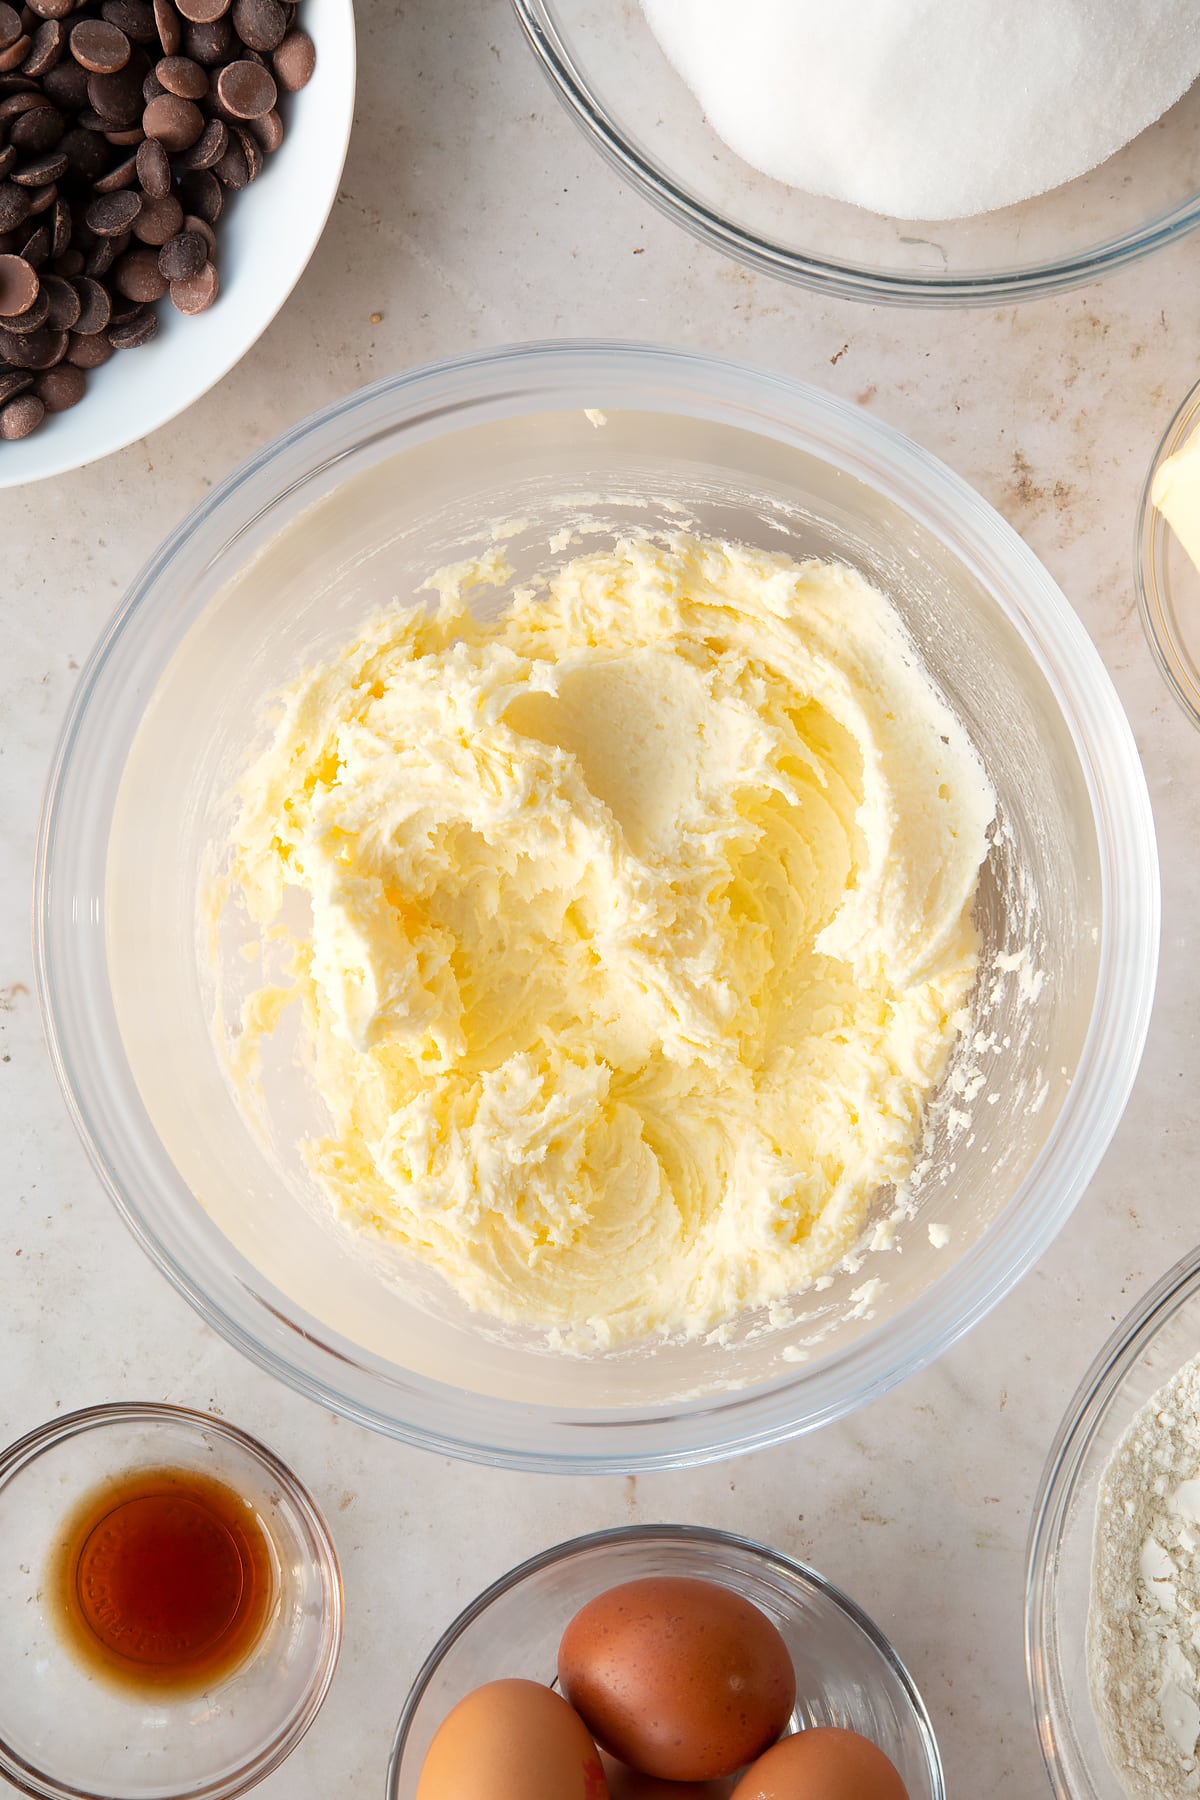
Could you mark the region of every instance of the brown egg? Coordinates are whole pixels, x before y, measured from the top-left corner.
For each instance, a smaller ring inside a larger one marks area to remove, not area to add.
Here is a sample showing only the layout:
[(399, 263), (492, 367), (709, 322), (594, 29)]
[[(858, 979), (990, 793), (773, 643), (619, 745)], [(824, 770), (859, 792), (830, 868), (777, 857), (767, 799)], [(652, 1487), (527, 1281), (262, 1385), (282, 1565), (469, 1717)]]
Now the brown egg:
[(732, 1784), (729, 1780), (670, 1782), (638, 1771), (614, 1759), (602, 1750), (599, 1755), (608, 1784), (610, 1800), (730, 1800)]
[(629, 1582), (597, 1596), (570, 1621), (560, 1645), (558, 1665), (561, 1688), (602, 1747), (642, 1772), (672, 1781), (701, 1781), (733, 1773), (772, 1744), (787, 1723), (795, 1698), (795, 1676), (788, 1651), (777, 1629), (756, 1606), (724, 1586), (692, 1578), (658, 1577)]
[(734, 1790), (732, 1800), (909, 1800), (905, 1786), (893, 1763), (876, 1745), (853, 1731), (830, 1727), (813, 1727), (789, 1737), (772, 1747), (748, 1770)]
[(450, 1711), (433, 1738), (418, 1779), (416, 1800), (608, 1800), (608, 1791), (597, 1750), (580, 1718), (558, 1694), (538, 1683), (518, 1678), (493, 1681), (471, 1692)]

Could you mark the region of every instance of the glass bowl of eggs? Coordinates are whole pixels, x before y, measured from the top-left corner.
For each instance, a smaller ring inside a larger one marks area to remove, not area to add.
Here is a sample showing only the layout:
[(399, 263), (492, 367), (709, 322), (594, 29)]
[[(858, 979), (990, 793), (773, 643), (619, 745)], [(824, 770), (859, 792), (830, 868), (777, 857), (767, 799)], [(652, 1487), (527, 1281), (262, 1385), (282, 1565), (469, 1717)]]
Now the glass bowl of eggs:
[(1200, 387), (1198, 383), (1186, 396), (1171, 421), (1155, 453), (1142, 494), (1137, 523), (1136, 579), (1139, 607), (1151, 647), (1165, 679), (1192, 722), (1200, 726)]
[(872, 302), (993, 305), (1058, 291), (1095, 279), (1189, 233), (1200, 221), (1200, 53), (1185, 0), (1112, 0), (1097, 9), (1072, 4), (1026, 10), (1020, 31), (997, 36), (990, 8), (973, 4), (880, 5), (863, 14), (759, 0), (741, 7), (666, 0), (597, 7), (589, 0), (513, 0), (526, 37), (570, 114), (621, 176), (693, 235), (763, 272), (815, 289)]
[(804, 1781), (805, 1794), (852, 1792), (866, 1800), (945, 1800), (939, 1751), (925, 1706), (900, 1657), (865, 1613), (817, 1573), (772, 1549), (715, 1529), (664, 1524), (613, 1529), (572, 1540), (530, 1559), (487, 1589), (449, 1626), (416, 1678), (399, 1721), (389, 1766), (387, 1800), (465, 1800), (476, 1791), (461, 1771), (485, 1766), (516, 1771), (492, 1792), (504, 1800), (752, 1800), (766, 1779)]

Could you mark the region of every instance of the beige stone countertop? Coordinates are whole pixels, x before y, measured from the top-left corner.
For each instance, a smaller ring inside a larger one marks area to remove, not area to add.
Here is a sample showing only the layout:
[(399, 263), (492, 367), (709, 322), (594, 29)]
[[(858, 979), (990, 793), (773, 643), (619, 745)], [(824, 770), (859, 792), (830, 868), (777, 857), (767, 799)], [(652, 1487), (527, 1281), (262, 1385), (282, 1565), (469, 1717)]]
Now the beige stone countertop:
[[(329, 1513), (345, 1566), (348, 1620), (342, 1664), (322, 1715), (293, 1758), (259, 1790), (265, 1800), (381, 1798), (390, 1737), (408, 1684), (442, 1627), (482, 1586), (529, 1553), (581, 1531), (627, 1521), (690, 1520), (741, 1530), (807, 1560), (850, 1591), (892, 1637), (927, 1698), (953, 1793), (1023, 1800), (1047, 1791), (1026, 1694), (1021, 1624), (1030, 1502), (1062, 1411), (1115, 1320), (1200, 1234), (1197, 894), (1200, 889), (1200, 739), (1158, 677), (1136, 612), (1131, 568), (1135, 504), (1156, 441), (1200, 369), (1200, 237), (1083, 291), (1010, 309), (924, 312), (832, 302), (752, 274), (690, 239), (619, 182), (563, 113), (529, 54), (506, 0), (360, 0), (360, 86), (356, 127), (338, 203), (311, 265), (282, 314), (236, 370), (185, 416), (97, 467), (0, 497), (0, 1100), (4, 1154), (0, 1279), (0, 1442), (59, 1412), (106, 1398), (159, 1398), (216, 1410), (263, 1438), (299, 1471)], [(1135, 1096), (1096, 1180), (1047, 1257), (981, 1326), (929, 1370), (849, 1419), (778, 1449), (696, 1471), (601, 1479), (534, 1477), (452, 1464), (341, 1423), (260, 1373), (210, 1332), (153, 1270), (106, 1201), (69, 1124), (41, 1041), (29, 939), (30, 880), (41, 786), (77, 673), (101, 627), (156, 543), (234, 463), (306, 412), (381, 374), (467, 348), (559, 334), (648, 338), (716, 351), (803, 377), (903, 429), (978, 487), (1040, 555), (1085, 620), (1128, 710), (1149, 780), (1160, 835), (1165, 911), (1160, 991)]]

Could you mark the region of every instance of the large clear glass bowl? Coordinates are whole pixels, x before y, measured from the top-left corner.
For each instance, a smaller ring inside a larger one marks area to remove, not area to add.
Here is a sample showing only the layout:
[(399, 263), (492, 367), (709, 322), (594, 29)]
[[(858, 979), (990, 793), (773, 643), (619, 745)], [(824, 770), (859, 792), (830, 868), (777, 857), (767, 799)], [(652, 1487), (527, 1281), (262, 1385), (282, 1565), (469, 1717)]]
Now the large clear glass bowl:
[(398, 1725), (389, 1766), (386, 1800), (414, 1800), (421, 1768), (436, 1730), (453, 1706), (484, 1682), (515, 1677), (551, 1684), (555, 1679), (559, 1640), (576, 1612), (601, 1592), (627, 1581), (666, 1576), (713, 1581), (734, 1591), (761, 1609), (784, 1637), (796, 1673), (797, 1701), (788, 1730), (830, 1726), (854, 1730), (876, 1742), (899, 1770), (910, 1800), (945, 1800), (944, 1777), (937, 1745), (924, 1703), (900, 1657), (875, 1624), (848, 1597), (813, 1570), (763, 1545), (714, 1529), (662, 1524), (620, 1528), (592, 1534), (549, 1549), (514, 1569), (475, 1599), (445, 1632), (414, 1681)]
[(1086, 1652), (1086, 1632), (1091, 1583), (1095, 1513), (1101, 1480), (1114, 1450), (1139, 1411), (1197, 1351), (1200, 1340), (1200, 1255), (1193, 1252), (1174, 1266), (1122, 1320), (1095, 1359), (1067, 1411), (1046, 1464), (1034, 1509), (1028, 1560), (1026, 1607), (1027, 1671), (1036, 1727), (1051, 1786), (1058, 1800), (1127, 1800), (1126, 1791), (1105, 1757), (1091, 1701)]
[(1064, 290), (1099, 277), (1185, 235), (1200, 223), (1200, 83), (1154, 125), (1097, 169), (1040, 197), (975, 218), (924, 223), (887, 218), (848, 204), (808, 194), (760, 174), (740, 159), (709, 126), (699, 103), (665, 57), (636, 0), (617, 5), (589, 0), (512, 0), (528, 41), (570, 113), (615, 168), (663, 212), (701, 239), (770, 274), (849, 299), (930, 304), (999, 304)]
[(1168, 426), (1152, 460), (1139, 505), (1135, 567), (1139, 609), (1153, 651), (1165, 679), (1193, 724), (1200, 726), (1200, 574), (1151, 497), (1156, 476), (1163, 463), (1180, 451), (1200, 430), (1200, 383), (1187, 394)]
[[(628, 345), (556, 343), (475, 354), (375, 384), (307, 420), (240, 467), (171, 535), (135, 583), (84, 670), (53, 765), (38, 850), (36, 959), (49, 1044), (70, 1108), (104, 1182), (144, 1247), (210, 1322), (264, 1366), (357, 1421), (452, 1454), (532, 1468), (627, 1469), (697, 1461), (777, 1440), (848, 1412), (930, 1360), (994, 1305), (1048, 1244), (1085, 1188), (1121, 1115), (1140, 1056), (1152, 997), (1158, 940), (1158, 880), (1151, 811), (1131, 733), (1095, 649), (1044, 568), (983, 500), (922, 450), (856, 410), (795, 382), (695, 354)], [(982, 946), (979, 1033), (968, 1033), (933, 1109), (913, 1214), (885, 1249), (887, 1195), (865, 1225), (860, 1262), (799, 1300), (786, 1326), (750, 1312), (720, 1342), (682, 1341), (579, 1359), (490, 1324), (446, 1292), (380, 1276), (351, 1234), (338, 1229), (297, 1148), (324, 1106), (285, 1041), (266, 1077), (267, 1117), (256, 1129), (226, 1077), (213, 1026), (217, 987), (231, 1010), (250, 965), (223, 939), (215, 977), (197, 897), (230, 830), (233, 786), (257, 740), (268, 697), (390, 600), (413, 604), (429, 571), (490, 543), (497, 521), (517, 526), (504, 548), (519, 576), (572, 553), (548, 548), (564, 521), (586, 511), (599, 534), (671, 528), (683, 507), (702, 532), (852, 562), (892, 595), (929, 669), (972, 734), (999, 798), (999, 823), (977, 900)]]

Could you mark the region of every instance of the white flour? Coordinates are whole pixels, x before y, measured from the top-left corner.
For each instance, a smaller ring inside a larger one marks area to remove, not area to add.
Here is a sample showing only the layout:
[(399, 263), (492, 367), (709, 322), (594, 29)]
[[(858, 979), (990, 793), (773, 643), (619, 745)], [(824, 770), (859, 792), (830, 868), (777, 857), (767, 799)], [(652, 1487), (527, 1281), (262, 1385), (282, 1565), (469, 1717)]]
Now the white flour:
[(943, 0), (860, 0), (833, 6), (813, 0), (641, 0), (650, 27), (724, 141), (753, 167), (795, 187), (902, 219), (950, 219), (990, 211), (1046, 192), (1099, 165), (1163, 114), (1200, 76), (1200, 17), (1195, 0)]
[(1200, 1793), (1200, 1474), (1200, 1356), (1184, 1366), (1136, 1415), (1104, 1471), (1097, 1506), (1087, 1652), (1093, 1703), (1106, 1756), (1132, 1800), (1187, 1800)]

